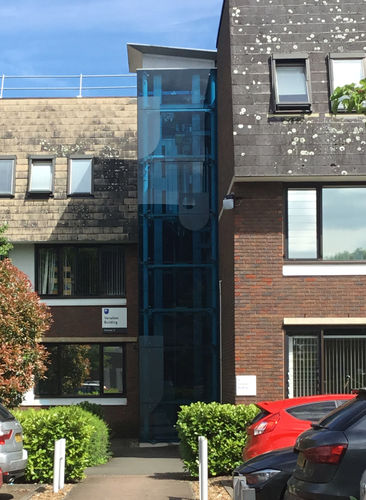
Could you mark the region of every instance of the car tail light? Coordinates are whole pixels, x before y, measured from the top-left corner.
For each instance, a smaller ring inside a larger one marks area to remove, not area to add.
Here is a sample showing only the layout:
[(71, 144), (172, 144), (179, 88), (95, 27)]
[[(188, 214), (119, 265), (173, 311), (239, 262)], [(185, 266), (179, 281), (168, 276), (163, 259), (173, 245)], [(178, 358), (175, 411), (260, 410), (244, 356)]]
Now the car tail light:
[(12, 435), (13, 430), (9, 430), (9, 432), (4, 434), (0, 434), (0, 445), (4, 445), (6, 440), (10, 439)]
[(328, 445), (311, 448), (302, 451), (303, 454), (306, 460), (314, 463), (331, 464), (338, 464), (347, 448), (347, 444), (338, 444), (336, 445)]
[(270, 432), (275, 428), (278, 423), (280, 418), (280, 414), (278, 413), (269, 416), (249, 428), (248, 431), (255, 436)]

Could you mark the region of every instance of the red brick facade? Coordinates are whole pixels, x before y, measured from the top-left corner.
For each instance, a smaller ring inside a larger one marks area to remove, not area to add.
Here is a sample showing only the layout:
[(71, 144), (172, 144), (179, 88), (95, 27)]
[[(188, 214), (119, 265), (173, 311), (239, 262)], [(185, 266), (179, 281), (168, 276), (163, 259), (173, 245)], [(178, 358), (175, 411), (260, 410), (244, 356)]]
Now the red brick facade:
[[(285, 318), (344, 318), (366, 317), (366, 276), (299, 276), (293, 277), (283, 276), (284, 252), (284, 185), (280, 183), (250, 183), (235, 185), (236, 206), (233, 211), (224, 212), (220, 222), (222, 236), (224, 227), (232, 217), (234, 221), (233, 239), (234, 243), (234, 289), (235, 375), (257, 375), (257, 397), (233, 397), (232, 383), (224, 380), (223, 400), (241, 403), (267, 399), (279, 399), (287, 396), (285, 367), (286, 357), (285, 334), (283, 324)], [(222, 307), (223, 337), (230, 339), (231, 332), (226, 329), (226, 318), (230, 318), (230, 309)], [(230, 364), (230, 351), (224, 341), (224, 367)], [(230, 274), (227, 278), (223, 278), (223, 289), (230, 289)], [(222, 270), (225, 266), (226, 255), (222, 252)], [(230, 237), (226, 234), (225, 238), (228, 246)]]

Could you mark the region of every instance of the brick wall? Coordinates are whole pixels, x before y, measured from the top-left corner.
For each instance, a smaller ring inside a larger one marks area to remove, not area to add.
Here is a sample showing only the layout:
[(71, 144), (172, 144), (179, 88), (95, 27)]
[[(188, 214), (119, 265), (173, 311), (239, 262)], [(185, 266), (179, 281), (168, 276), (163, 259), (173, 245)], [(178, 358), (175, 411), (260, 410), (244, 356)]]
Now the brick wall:
[(235, 322), (235, 375), (257, 375), (257, 398), (236, 398), (237, 403), (265, 399), (281, 399), (286, 395), (284, 366), (285, 358), (283, 323), (284, 317), (366, 317), (366, 276), (283, 277), (282, 272), (284, 247), (283, 242), (283, 187), (281, 183), (255, 183), (248, 185), (238, 184), (234, 187), (237, 195), (237, 206), (232, 213), (235, 219), (234, 240), (234, 270), (235, 292), (234, 310)]
[[(40, 241), (111, 241), (137, 242), (137, 111), (136, 98), (71, 98), (67, 99), (4, 99), (0, 101), (0, 155), (16, 155), (16, 181), (14, 199), (0, 198), (0, 223), (7, 222), (9, 227), (7, 235), (13, 242)], [(67, 196), (68, 157), (77, 154), (94, 156), (94, 197), (72, 198)], [(27, 198), (28, 172), (28, 159), (30, 155), (40, 155), (46, 159), (55, 156), (54, 196), (46, 199)]]

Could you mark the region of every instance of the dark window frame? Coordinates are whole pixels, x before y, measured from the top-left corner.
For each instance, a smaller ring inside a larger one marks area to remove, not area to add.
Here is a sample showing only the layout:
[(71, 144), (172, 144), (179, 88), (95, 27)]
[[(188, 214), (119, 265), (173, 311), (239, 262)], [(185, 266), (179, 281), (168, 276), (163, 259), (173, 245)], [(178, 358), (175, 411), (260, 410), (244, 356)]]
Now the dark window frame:
[[(87, 155), (73, 155), (68, 158), (68, 165), (67, 188), (67, 193), (68, 197), (92, 197), (94, 194), (94, 160), (93, 156)], [(73, 160), (91, 160), (91, 170), (90, 187), (90, 191), (81, 192), (77, 192), (71, 191), (72, 171), (72, 164)]]
[[(42, 298), (57, 299), (63, 300), (65, 299), (86, 298), (90, 299), (95, 298), (122, 298), (126, 297), (126, 275), (125, 250), (123, 245), (117, 244), (40, 244), (36, 245), (35, 258), (35, 287), (37, 292)], [(58, 284), (59, 288), (57, 294), (43, 294), (38, 290), (39, 278), (39, 250), (44, 248), (49, 249), (53, 248), (56, 249), (58, 258), (58, 266), (61, 268), (62, 257), (64, 248), (96, 248), (98, 252), (97, 258), (99, 267), (98, 272), (97, 295), (80, 295), (76, 294), (68, 295), (63, 295), (63, 273), (58, 271)], [(101, 260), (101, 250), (112, 247), (120, 248), (123, 254), (123, 261), (122, 294), (117, 295), (101, 294), (101, 280), (100, 273), (102, 265)]]
[[(327, 260), (323, 259), (322, 251), (323, 245), (323, 233), (322, 229), (323, 225), (322, 194), (324, 188), (338, 187), (349, 188), (362, 187), (366, 188), (366, 183), (355, 183), (347, 184), (334, 182), (336, 183), (319, 183), (285, 184), (284, 187), (284, 212), (285, 216), (284, 225), (284, 259), (289, 262), (314, 262), (329, 263), (337, 265), (346, 263), (351, 264), (366, 263), (366, 260)], [(307, 258), (303, 257), (299, 258), (290, 258), (289, 255), (288, 239), (289, 234), (288, 221), (288, 191), (292, 189), (297, 189), (301, 190), (312, 189), (316, 190), (316, 216), (317, 220), (316, 224), (317, 238), (317, 258)]]
[[(103, 398), (108, 399), (118, 397), (126, 397), (126, 344), (122, 342), (53, 342), (43, 341), (42, 345), (47, 346), (55, 346), (59, 348), (65, 345), (99, 345), (99, 372), (100, 378), (99, 393), (98, 395), (88, 394), (76, 395), (62, 394), (62, 367), (60, 362), (61, 352), (60, 348), (57, 353), (59, 369), (58, 378), (58, 394), (39, 394), (37, 383), (34, 389), (35, 396), (40, 399), (45, 398), (68, 398), (72, 399), (89, 398)], [(104, 368), (103, 361), (104, 347), (122, 347), (122, 383), (123, 391), (120, 393), (104, 393)]]
[[(53, 196), (54, 191), (55, 175), (55, 166), (56, 156), (32, 155), (28, 157), (28, 178), (27, 193), (28, 197), (48, 197)], [(33, 162), (38, 162), (51, 163), (51, 185), (49, 190), (35, 189), (31, 189), (32, 171), (33, 166)]]
[(3, 192), (5, 193), (0, 193), (0, 198), (13, 198), (14, 196), (15, 191), (16, 173), (16, 156), (14, 155), (1, 155), (0, 157), (0, 161), (3, 160), (10, 160), (13, 162), (12, 167), (12, 179), (10, 191), (9, 193)]
[[(310, 63), (308, 54), (304, 53), (280, 54), (274, 53), (271, 58), (272, 93), (272, 96), (274, 112), (279, 113), (311, 113), (312, 98), (311, 85)], [(301, 64), (304, 66), (306, 81), (307, 93), (308, 101), (297, 101), (285, 103), (281, 103), (279, 97), (279, 92), (277, 80), (277, 68), (278, 64), (281, 65), (288, 65), (288, 66)]]

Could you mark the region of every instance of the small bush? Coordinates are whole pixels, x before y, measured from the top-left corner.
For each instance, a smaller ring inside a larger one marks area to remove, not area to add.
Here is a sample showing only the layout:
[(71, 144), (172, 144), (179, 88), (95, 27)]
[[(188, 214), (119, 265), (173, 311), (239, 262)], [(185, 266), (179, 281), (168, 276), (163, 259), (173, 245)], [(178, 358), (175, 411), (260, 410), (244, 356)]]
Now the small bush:
[(99, 417), (100, 419), (105, 420), (104, 411), (102, 406), (98, 404), (92, 403), (88, 401), (84, 401), (79, 403), (75, 406), (78, 406), (87, 411)]
[[(108, 429), (105, 423), (96, 416), (75, 405), (65, 407), (55, 407), (50, 409), (17, 411), (13, 412), (23, 426), (24, 447), (28, 452), (28, 465), (26, 471), (26, 479), (31, 482), (50, 483), (53, 479), (54, 441), (61, 438), (66, 438), (66, 444), (65, 481), (70, 482), (78, 481), (84, 477), (84, 471), (87, 466), (105, 462), (108, 458), (108, 448), (109, 444)], [(104, 458), (101, 457), (105, 451)]]
[(242, 451), (247, 439), (246, 427), (258, 412), (258, 408), (254, 405), (236, 405), (213, 403), (204, 403), (198, 402), (190, 405), (181, 407), (176, 425), (180, 442), (181, 455), (186, 469), (193, 476), (198, 476), (198, 436), (205, 436), (208, 441), (208, 470), (210, 476), (231, 474), (234, 468), (242, 462)]

